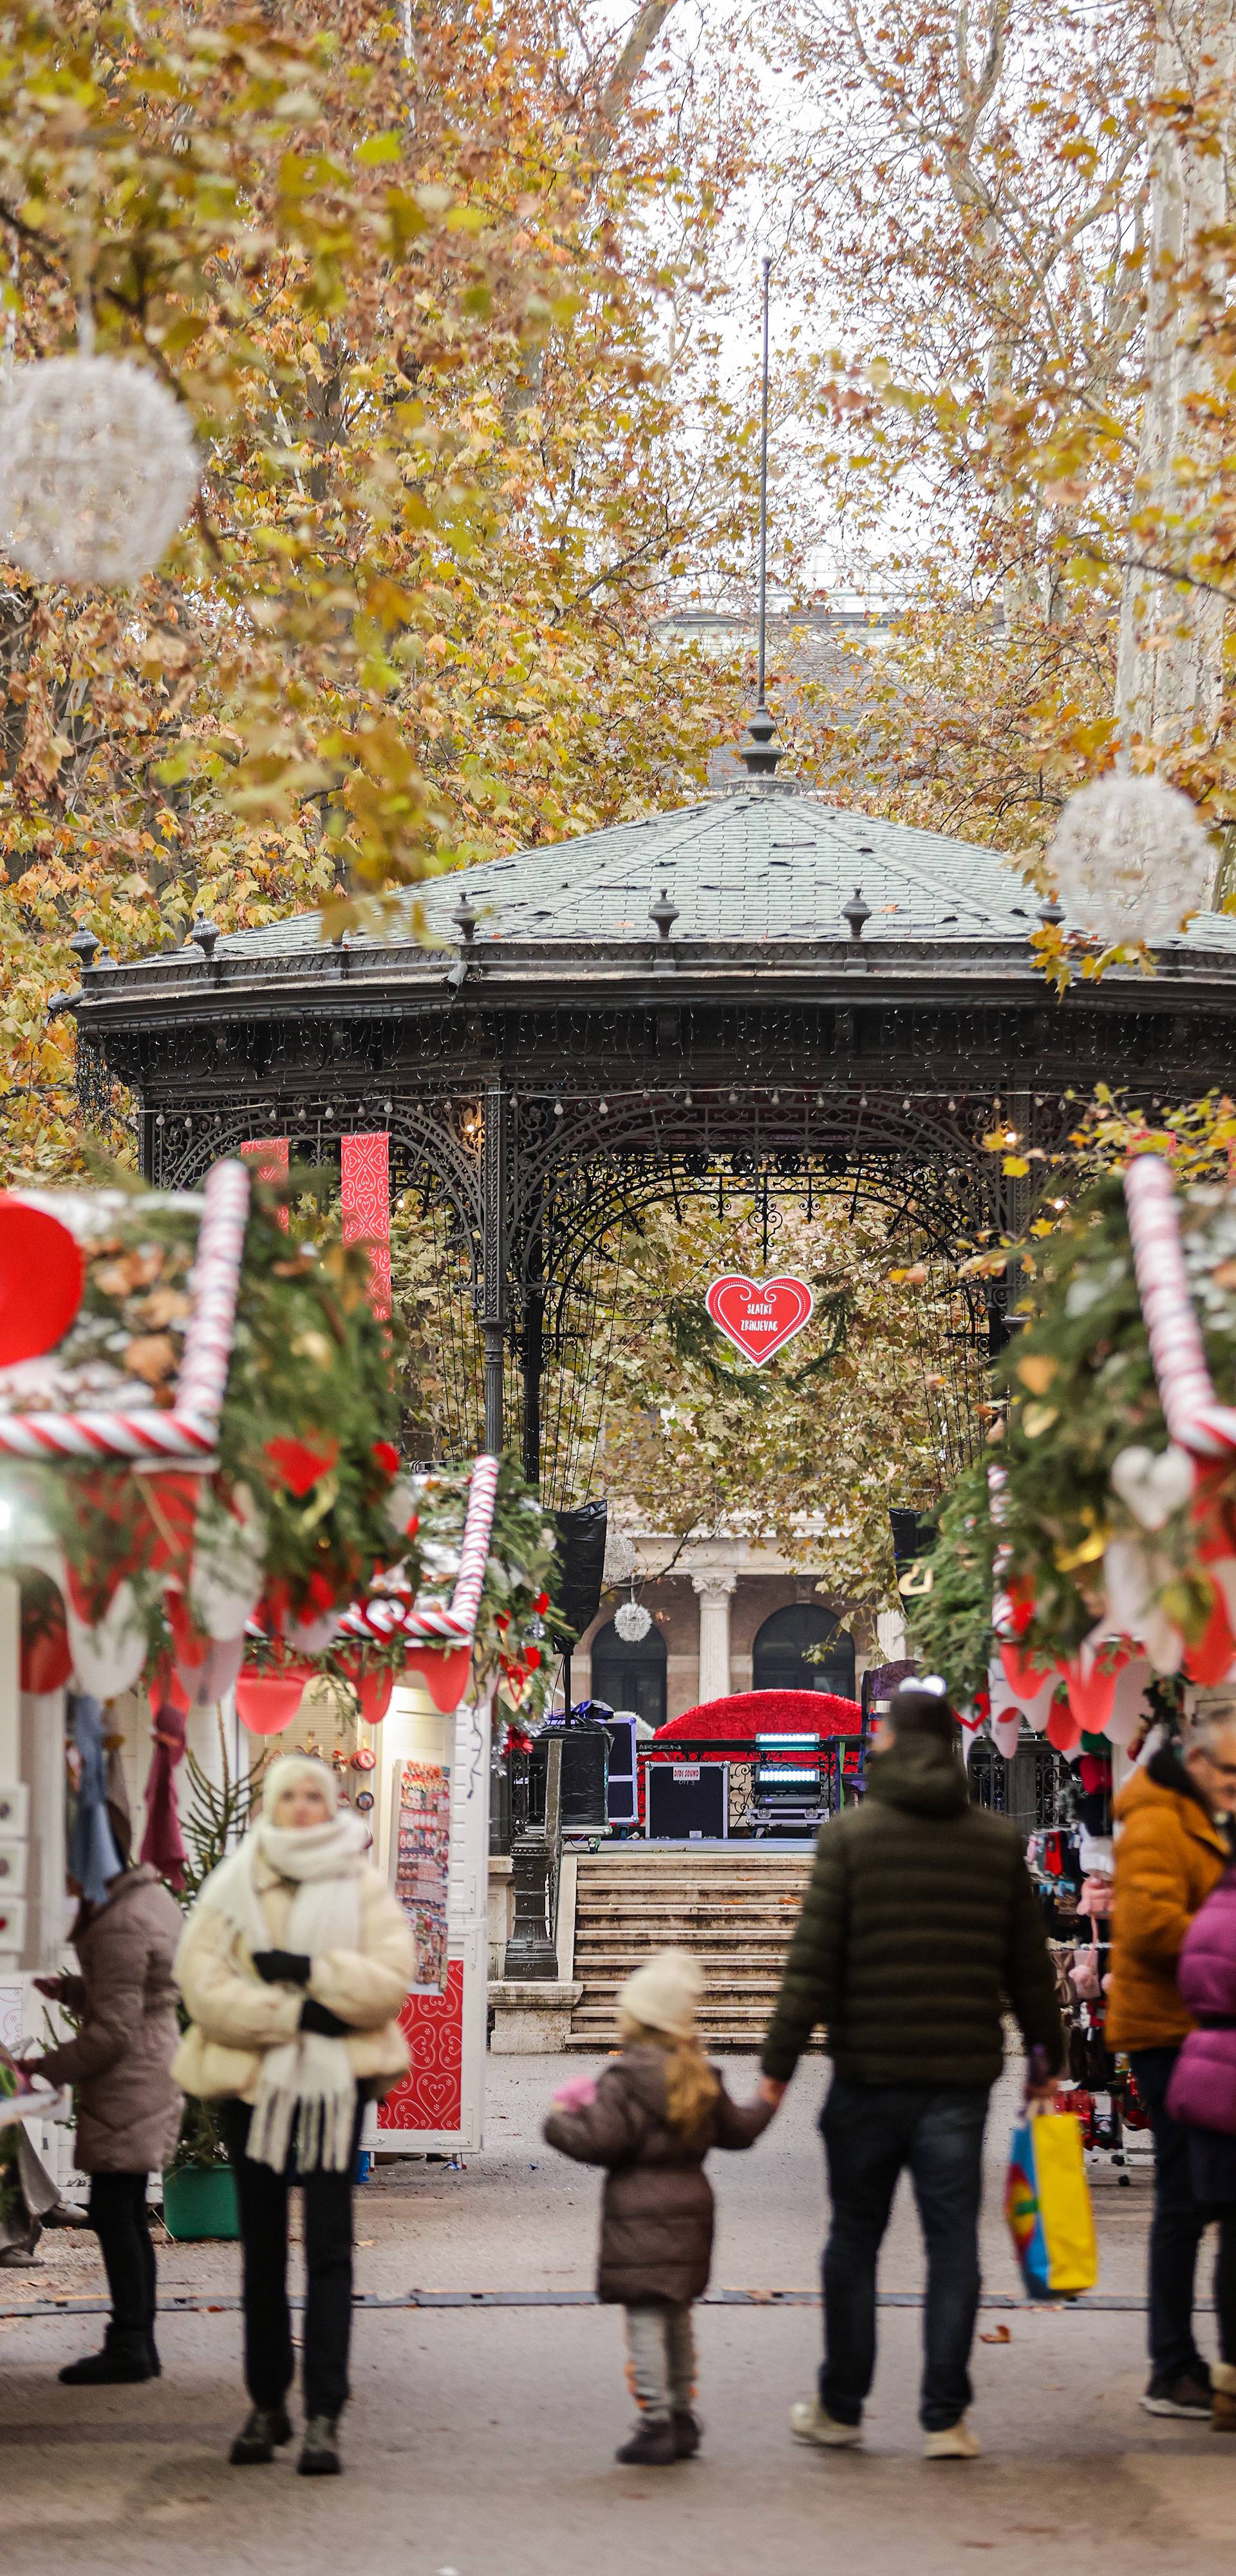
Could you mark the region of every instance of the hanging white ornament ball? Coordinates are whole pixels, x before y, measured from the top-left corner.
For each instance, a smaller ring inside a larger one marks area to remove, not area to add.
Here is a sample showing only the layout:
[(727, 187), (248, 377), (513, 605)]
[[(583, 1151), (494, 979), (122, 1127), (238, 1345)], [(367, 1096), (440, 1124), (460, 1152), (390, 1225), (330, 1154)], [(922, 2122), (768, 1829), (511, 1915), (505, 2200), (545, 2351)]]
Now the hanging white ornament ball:
[(149, 371), (128, 359), (76, 354), (16, 369), (0, 409), (0, 546), (35, 581), (128, 587), (157, 565), (196, 494), (201, 468), (187, 413)]
[(648, 1634), (652, 1624), (651, 1615), (645, 1607), (633, 1600), (622, 1604), (615, 1613), (614, 1627), (624, 1643), (634, 1644), (642, 1641)]
[(1179, 929), (1184, 918), (1206, 904), (1216, 864), (1215, 849), (1191, 799), (1156, 776), (1129, 777), (1112, 773), (1078, 790), (1064, 807), (1048, 857), (1069, 925), (1098, 936), (1106, 946), (1162, 939)]

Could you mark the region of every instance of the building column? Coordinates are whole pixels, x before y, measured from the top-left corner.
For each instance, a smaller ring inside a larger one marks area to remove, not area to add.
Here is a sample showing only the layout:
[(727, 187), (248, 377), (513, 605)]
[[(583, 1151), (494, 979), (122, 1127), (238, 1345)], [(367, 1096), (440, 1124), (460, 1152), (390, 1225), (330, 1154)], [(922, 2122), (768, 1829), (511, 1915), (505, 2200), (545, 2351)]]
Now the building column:
[(692, 1584), (700, 1602), (699, 1667), (699, 1702), (704, 1703), (730, 1695), (730, 1601), (736, 1586), (736, 1577), (733, 1573), (709, 1571), (691, 1576)]

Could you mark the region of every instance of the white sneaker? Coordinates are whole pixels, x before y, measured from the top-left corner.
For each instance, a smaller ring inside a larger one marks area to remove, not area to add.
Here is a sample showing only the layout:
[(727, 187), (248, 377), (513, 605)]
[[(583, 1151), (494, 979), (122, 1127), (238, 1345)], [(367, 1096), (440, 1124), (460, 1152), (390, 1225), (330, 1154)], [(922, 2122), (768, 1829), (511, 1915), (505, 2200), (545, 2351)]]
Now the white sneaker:
[(789, 2424), (793, 2438), (827, 2448), (841, 2449), (863, 2447), (865, 2438), (862, 2426), (844, 2424), (831, 2417), (822, 2405), (818, 2396), (794, 2402), (789, 2413)]
[(928, 2433), (924, 2441), (922, 2457), (927, 2460), (968, 2460), (982, 2455), (982, 2445), (963, 2417), (951, 2427), (939, 2431)]

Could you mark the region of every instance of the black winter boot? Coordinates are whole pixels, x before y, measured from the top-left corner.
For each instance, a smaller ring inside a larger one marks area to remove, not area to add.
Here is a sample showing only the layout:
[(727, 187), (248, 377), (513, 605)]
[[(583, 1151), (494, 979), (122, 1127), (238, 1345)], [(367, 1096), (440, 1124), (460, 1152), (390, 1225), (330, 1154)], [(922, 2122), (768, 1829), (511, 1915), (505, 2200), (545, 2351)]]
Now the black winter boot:
[(667, 2417), (644, 2416), (634, 2434), (615, 2454), (617, 2462), (624, 2465), (657, 2466), (673, 2464), (680, 2457), (673, 2424)]
[(674, 2411), (671, 2419), (676, 2448), (676, 2456), (680, 2458), (694, 2457), (699, 2448), (702, 2428), (693, 2413), (686, 2409)]
[(337, 2419), (326, 2416), (313, 2416), (306, 2419), (304, 2443), (297, 2464), (298, 2473), (305, 2476), (339, 2475), (342, 2465), (337, 2444)]
[(275, 2449), (291, 2440), (293, 2427), (285, 2407), (281, 2405), (274, 2409), (253, 2408), (231, 2447), (229, 2457), (231, 2465), (248, 2465), (265, 2464), (273, 2460)]
[(75, 2385), (134, 2384), (147, 2381), (156, 2375), (147, 2335), (139, 2330), (109, 2326), (103, 2349), (61, 2369), (57, 2376), (62, 2384)]

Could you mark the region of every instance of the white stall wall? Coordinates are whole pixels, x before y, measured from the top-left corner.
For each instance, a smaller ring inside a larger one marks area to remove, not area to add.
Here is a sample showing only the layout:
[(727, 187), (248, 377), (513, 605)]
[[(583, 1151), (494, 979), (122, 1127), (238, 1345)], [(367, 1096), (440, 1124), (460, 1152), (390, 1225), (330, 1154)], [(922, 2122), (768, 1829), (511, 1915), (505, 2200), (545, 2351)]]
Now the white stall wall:
[[(413, 2075), (392, 2097), (381, 2125), (368, 2124), (365, 2143), (389, 2153), (475, 2151), (482, 2145), (488, 2000), (487, 1945), (490, 1730), (490, 1703), (464, 1703), (451, 1717), (438, 1714), (420, 1683), (398, 1687), (377, 1736), (376, 1862), (386, 1878), (391, 1879), (392, 1786), (398, 1761), (448, 1762), (451, 1769), (451, 1820), (448, 1910), (448, 1964), (460, 1989), (458, 2016), (432, 2001), (411, 1998), (404, 2015), (413, 2057)], [(450, 2101), (446, 2117), (434, 2105)]]

